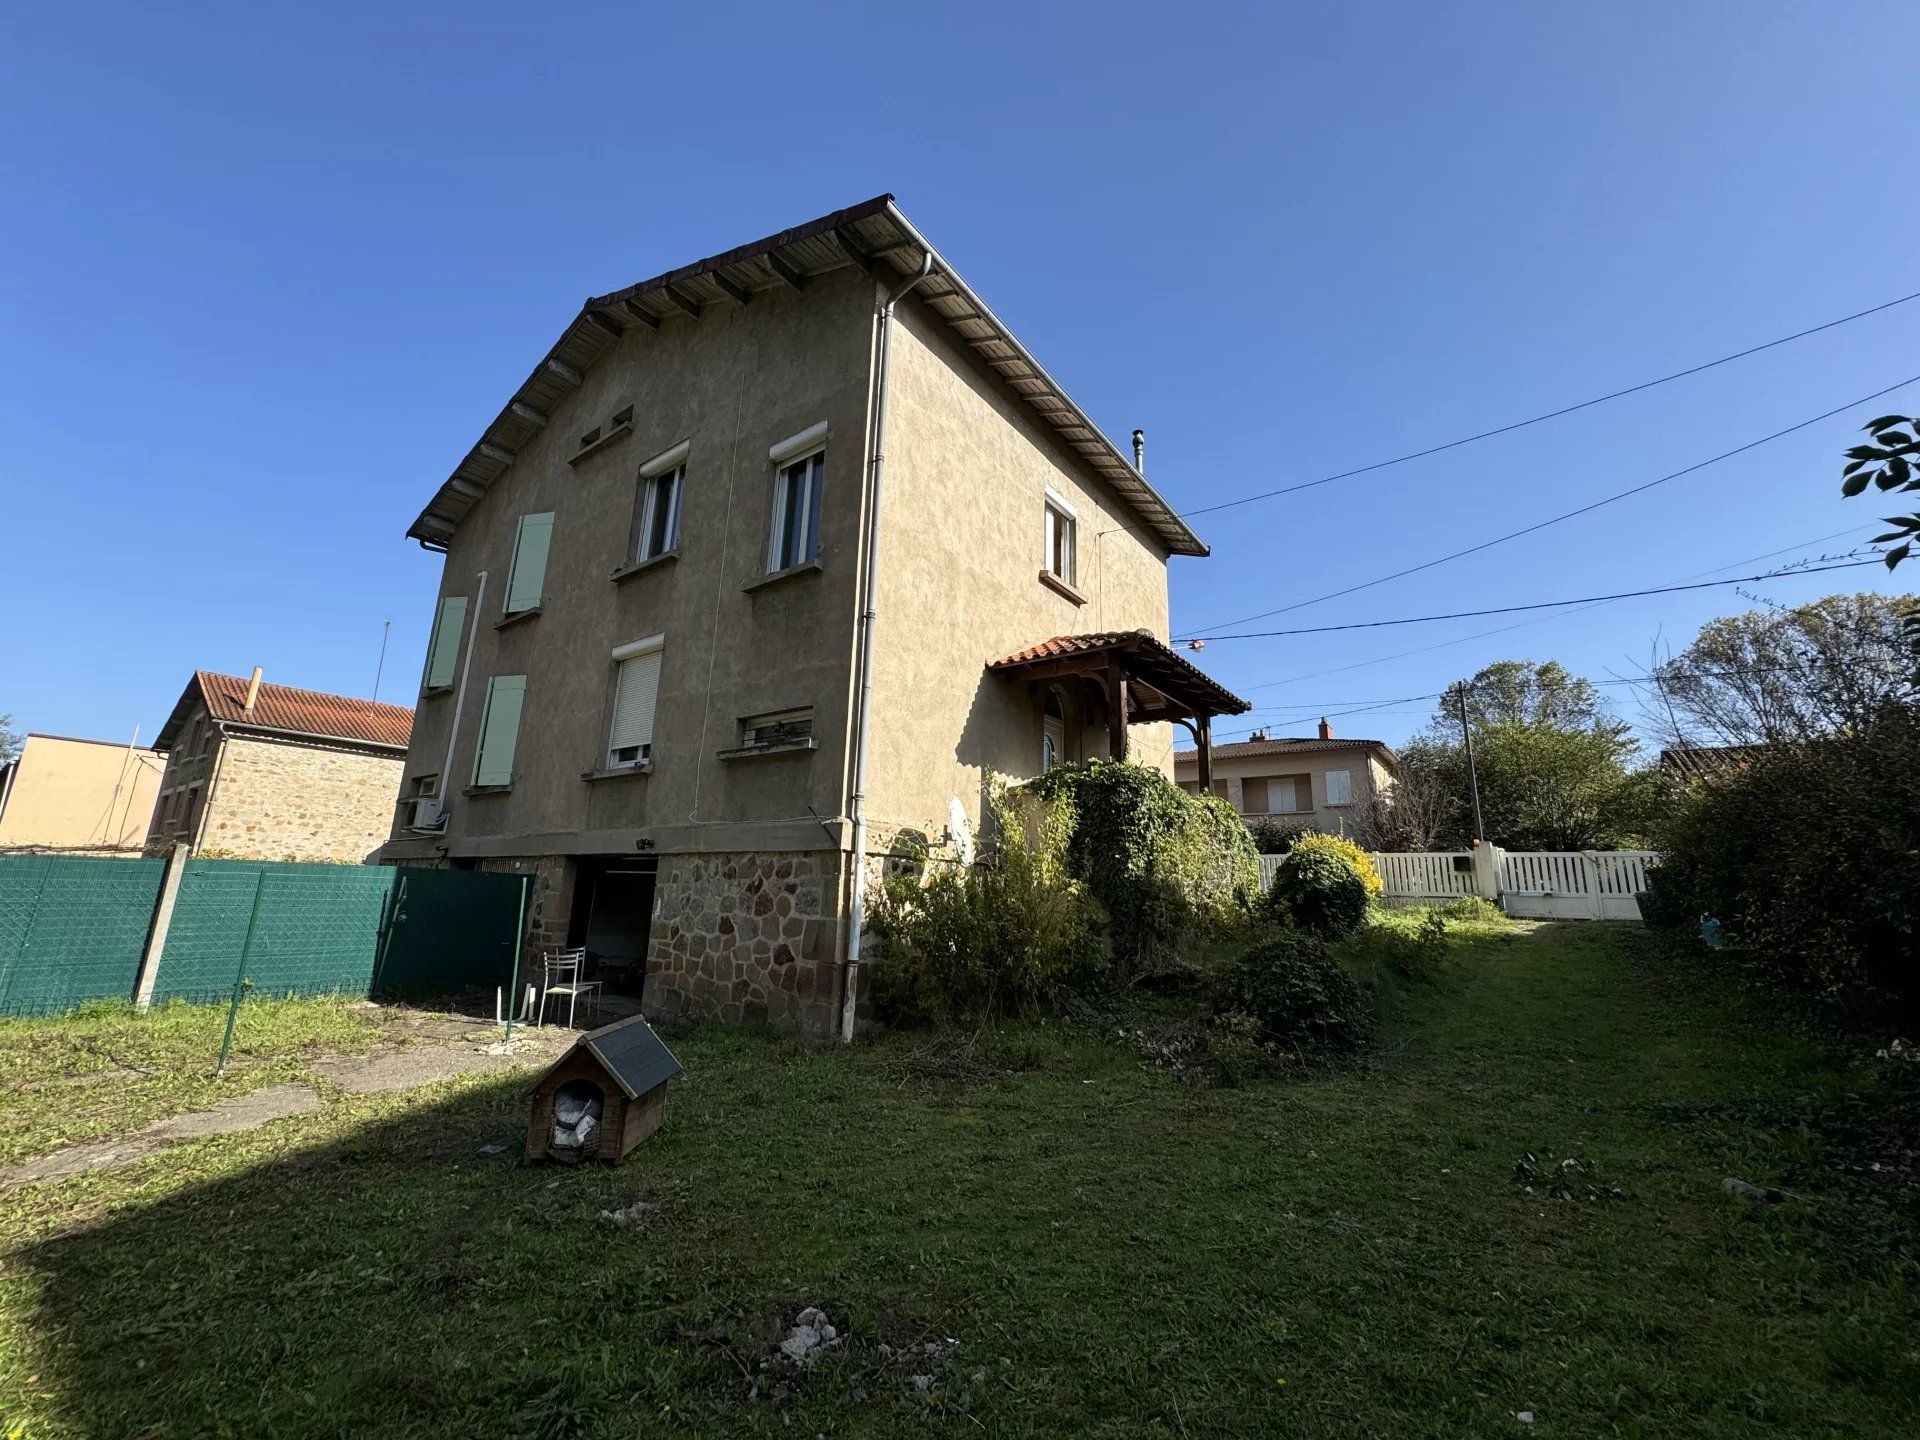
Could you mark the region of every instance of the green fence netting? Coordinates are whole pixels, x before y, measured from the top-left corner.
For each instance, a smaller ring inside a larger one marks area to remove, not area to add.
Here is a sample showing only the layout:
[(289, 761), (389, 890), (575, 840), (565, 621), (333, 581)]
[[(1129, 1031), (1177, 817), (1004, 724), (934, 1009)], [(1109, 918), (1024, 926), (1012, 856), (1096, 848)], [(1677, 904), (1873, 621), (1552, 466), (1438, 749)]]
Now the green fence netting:
[(92, 999), (130, 999), (164, 875), (164, 861), (93, 857), (0, 855), (0, 1013), (30, 1015), (63, 1012)]
[[(155, 1002), (225, 1000), (243, 974), (254, 996), (336, 993), (398, 998), (494, 989), (509, 983), (523, 883), (517, 876), (469, 872), (193, 859), (183, 871), (153, 990)], [(108, 858), (0, 856), (0, 1014), (44, 1014), (67, 1010), (89, 999), (131, 999), (164, 877), (165, 861)]]

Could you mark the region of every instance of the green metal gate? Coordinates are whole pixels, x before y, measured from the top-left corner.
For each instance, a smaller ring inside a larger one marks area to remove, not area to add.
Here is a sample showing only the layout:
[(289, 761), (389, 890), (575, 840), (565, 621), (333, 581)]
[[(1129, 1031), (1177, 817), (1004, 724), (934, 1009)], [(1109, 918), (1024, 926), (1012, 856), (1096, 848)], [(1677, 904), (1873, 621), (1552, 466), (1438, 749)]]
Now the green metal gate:
[(524, 881), (520, 876), (477, 872), (402, 868), (388, 872), (396, 878), (385, 941), (372, 978), (371, 993), (382, 999), (456, 993), (468, 989), (491, 990), (511, 984), (516, 932)]

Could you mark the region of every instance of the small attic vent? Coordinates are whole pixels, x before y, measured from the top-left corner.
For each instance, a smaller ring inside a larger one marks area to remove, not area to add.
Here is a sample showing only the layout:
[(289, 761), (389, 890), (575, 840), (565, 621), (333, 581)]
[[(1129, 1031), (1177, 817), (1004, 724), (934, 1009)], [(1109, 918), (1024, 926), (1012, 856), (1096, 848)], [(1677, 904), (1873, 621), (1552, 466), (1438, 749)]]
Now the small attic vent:
[(569, 460), (569, 464), (575, 464), (632, 433), (634, 408), (631, 403), (611, 416), (603, 426), (596, 426), (580, 436), (577, 451)]

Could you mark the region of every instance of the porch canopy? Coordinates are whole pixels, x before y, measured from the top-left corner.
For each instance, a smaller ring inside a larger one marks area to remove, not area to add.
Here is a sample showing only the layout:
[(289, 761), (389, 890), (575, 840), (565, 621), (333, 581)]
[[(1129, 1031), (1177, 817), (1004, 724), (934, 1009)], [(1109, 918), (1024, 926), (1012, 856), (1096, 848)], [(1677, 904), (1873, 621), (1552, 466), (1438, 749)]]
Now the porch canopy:
[(1197, 743), (1200, 788), (1210, 789), (1212, 782), (1211, 720), (1216, 716), (1242, 714), (1252, 705), (1225, 689), (1145, 629), (1056, 637), (988, 664), (989, 671), (1034, 684), (1065, 680), (1095, 688), (1104, 697), (1111, 757), (1125, 759), (1127, 725), (1171, 721), (1187, 729)]

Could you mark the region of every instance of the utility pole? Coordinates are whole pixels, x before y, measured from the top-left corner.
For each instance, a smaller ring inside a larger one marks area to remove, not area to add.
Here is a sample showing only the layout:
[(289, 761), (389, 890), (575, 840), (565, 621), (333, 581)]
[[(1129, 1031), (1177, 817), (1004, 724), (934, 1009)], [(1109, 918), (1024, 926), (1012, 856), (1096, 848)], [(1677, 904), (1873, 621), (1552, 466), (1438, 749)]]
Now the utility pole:
[(1455, 688), (1455, 696), (1468, 769), (1475, 843), (1484, 842), (1485, 838), (1482, 819), (1473, 746), (1466, 704), (1467, 685), (1462, 681)]

